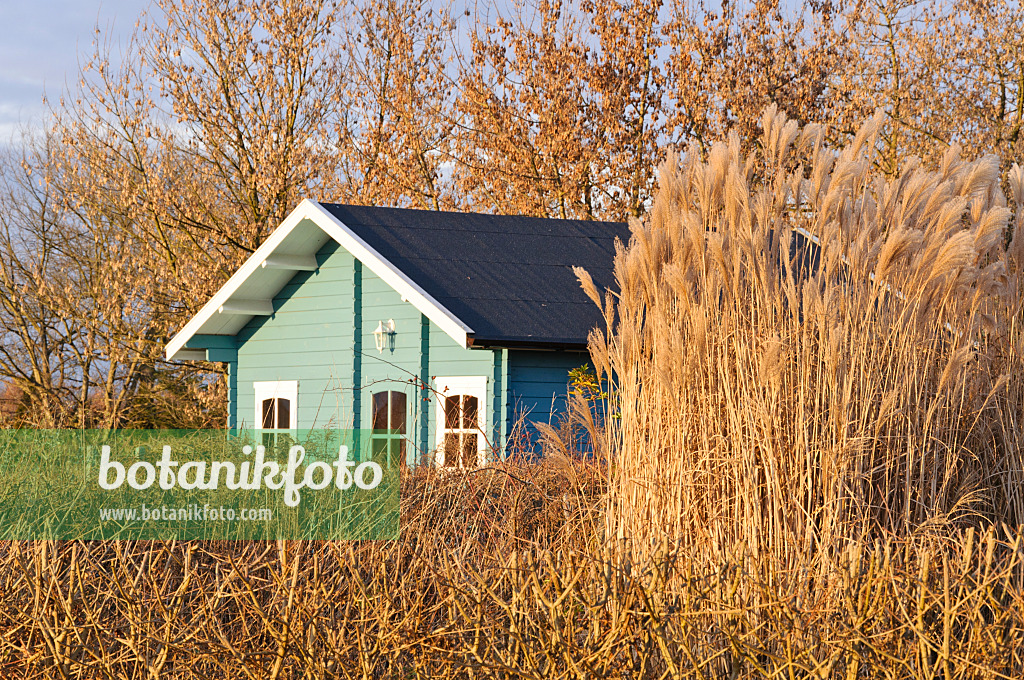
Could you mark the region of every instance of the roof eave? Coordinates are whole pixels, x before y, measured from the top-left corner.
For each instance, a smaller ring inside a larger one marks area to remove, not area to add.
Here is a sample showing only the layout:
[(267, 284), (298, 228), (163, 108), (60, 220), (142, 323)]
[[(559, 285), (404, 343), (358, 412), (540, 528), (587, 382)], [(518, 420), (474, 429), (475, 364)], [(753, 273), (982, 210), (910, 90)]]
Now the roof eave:
[[(268, 261), (287, 236), (305, 219), (310, 220), (399, 293), (404, 300), (412, 304), (462, 347), (470, 347), (473, 330), (437, 301), (418, 285), (359, 237), (354, 232), (315, 201), (304, 199), (282, 223), (213, 296), (165, 346), (165, 354), (168, 360), (174, 360), (190, 339), (200, 333), (204, 325), (216, 315), (233, 309), (258, 313), (267, 312), (250, 300), (239, 300), (232, 297), (247, 280)], [(309, 268), (299, 264), (300, 269)]]
[(584, 341), (556, 340), (555, 341), (539, 339), (519, 338), (487, 338), (471, 337), (470, 342), (472, 347), (487, 349), (517, 349), (563, 351), (589, 351), (588, 343)]

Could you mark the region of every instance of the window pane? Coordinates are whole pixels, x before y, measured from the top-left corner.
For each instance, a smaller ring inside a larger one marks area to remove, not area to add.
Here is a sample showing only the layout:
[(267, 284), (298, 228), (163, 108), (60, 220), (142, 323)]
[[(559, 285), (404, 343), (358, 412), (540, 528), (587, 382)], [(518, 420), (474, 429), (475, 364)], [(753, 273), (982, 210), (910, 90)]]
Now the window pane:
[(389, 465), (404, 464), (405, 460), (405, 439), (393, 438), (389, 440), (388, 461)]
[(459, 458), (459, 434), (446, 433), (444, 437), (444, 463), (445, 467), (457, 467)]
[(388, 443), (388, 438), (373, 437), (371, 440), (371, 457), (376, 458), (387, 453)]
[(261, 420), (263, 429), (272, 429), (275, 427), (274, 414), (274, 399), (266, 399), (262, 401), (262, 410)]
[(478, 451), (477, 440), (478, 434), (462, 434), (462, 458), (461, 463), (463, 468), (475, 468), (477, 465), (477, 455)]
[(387, 410), (388, 392), (379, 392), (372, 395), (372, 428), (375, 430), (383, 430), (387, 429)]
[(394, 391), (390, 393), (391, 397), (390, 420), (390, 428), (401, 434), (406, 434), (406, 393)]
[(462, 423), (462, 427), (466, 429), (476, 429), (478, 426), (478, 399), (473, 396), (466, 395), (464, 398), (464, 405)]
[(290, 418), (290, 399), (278, 398), (277, 401), (277, 416), (276, 427), (280, 429), (289, 428), (291, 423)]
[(459, 403), (460, 397), (457, 395), (445, 397), (445, 429), (459, 429)]

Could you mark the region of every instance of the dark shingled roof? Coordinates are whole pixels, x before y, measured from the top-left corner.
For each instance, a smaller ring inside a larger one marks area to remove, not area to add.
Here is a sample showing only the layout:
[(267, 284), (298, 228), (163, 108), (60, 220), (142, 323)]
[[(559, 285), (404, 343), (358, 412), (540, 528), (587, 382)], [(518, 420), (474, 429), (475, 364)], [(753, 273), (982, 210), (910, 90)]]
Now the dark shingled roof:
[(589, 331), (603, 323), (598, 307), (587, 297), (573, 273), (572, 266), (585, 267), (601, 290), (611, 285), (615, 238), (628, 242), (629, 230), (625, 223), (568, 220), (356, 206), (322, 203), (323, 207), (473, 330), (473, 345), (567, 348), (584, 348)]

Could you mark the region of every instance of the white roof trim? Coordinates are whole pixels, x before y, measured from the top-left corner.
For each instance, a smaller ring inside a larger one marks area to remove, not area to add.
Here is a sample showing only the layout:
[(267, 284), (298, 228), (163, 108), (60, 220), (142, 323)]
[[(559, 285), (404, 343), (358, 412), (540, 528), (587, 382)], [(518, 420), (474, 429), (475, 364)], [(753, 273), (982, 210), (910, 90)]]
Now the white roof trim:
[(315, 201), (304, 199), (253, 254), (243, 264), (200, 310), (164, 347), (168, 360), (173, 359), (191, 338), (230, 300), (232, 296), (253, 273), (262, 268), (264, 263), (297, 225), (304, 219), (309, 219), (399, 293), (461, 346), (467, 347), (473, 330), (360, 238), (348, 227)]

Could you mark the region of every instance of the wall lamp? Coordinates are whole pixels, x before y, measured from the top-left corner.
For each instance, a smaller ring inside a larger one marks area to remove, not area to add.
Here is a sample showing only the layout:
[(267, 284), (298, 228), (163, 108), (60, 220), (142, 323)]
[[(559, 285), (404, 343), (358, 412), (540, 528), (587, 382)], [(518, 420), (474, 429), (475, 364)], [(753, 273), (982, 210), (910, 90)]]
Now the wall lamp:
[(395, 337), (396, 333), (394, 320), (391, 319), (386, 322), (380, 320), (377, 327), (374, 332), (375, 344), (379, 353), (383, 353), (386, 348), (393, 352), (395, 347)]

